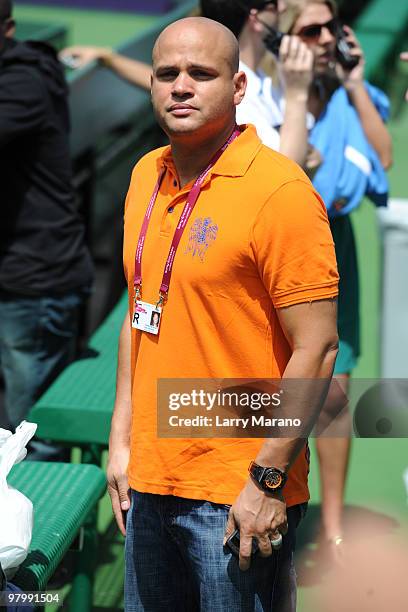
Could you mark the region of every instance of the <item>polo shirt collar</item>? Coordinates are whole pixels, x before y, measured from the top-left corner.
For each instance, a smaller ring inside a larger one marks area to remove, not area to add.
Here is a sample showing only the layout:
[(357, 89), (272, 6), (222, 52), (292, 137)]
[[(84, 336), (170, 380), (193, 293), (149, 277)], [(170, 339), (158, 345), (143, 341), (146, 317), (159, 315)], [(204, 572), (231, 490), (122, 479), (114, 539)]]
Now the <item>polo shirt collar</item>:
[[(251, 124), (240, 126), (241, 134), (228, 147), (216, 163), (207, 178), (213, 175), (226, 176), (244, 176), (252, 162), (256, 154), (262, 145), (262, 143), (257, 133), (255, 127)], [(158, 170), (165, 166), (175, 173), (174, 165), (171, 153), (171, 147), (167, 146), (158, 160)]]

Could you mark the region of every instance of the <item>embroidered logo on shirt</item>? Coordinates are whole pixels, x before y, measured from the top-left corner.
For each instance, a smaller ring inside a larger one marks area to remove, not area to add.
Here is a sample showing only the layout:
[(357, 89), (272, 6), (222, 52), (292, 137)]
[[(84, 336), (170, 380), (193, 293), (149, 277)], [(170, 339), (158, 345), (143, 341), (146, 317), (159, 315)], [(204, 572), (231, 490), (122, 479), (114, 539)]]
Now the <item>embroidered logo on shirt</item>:
[(186, 254), (191, 253), (193, 258), (197, 255), (202, 263), (208, 248), (215, 241), (218, 231), (218, 227), (209, 216), (205, 218), (197, 218), (192, 225), (190, 231), (189, 239), (185, 253)]

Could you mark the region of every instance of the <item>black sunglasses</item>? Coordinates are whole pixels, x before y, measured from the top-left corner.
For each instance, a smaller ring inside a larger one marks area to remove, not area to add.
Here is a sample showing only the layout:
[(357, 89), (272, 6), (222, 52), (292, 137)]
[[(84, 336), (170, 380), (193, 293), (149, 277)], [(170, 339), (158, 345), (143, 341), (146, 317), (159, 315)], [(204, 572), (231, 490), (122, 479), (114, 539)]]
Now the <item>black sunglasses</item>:
[(339, 28), (339, 24), (338, 19), (334, 18), (326, 23), (320, 24), (312, 24), (308, 26), (303, 27), (297, 34), (300, 38), (310, 41), (319, 39), (321, 35), (322, 29), (325, 28), (334, 36), (338, 35)]

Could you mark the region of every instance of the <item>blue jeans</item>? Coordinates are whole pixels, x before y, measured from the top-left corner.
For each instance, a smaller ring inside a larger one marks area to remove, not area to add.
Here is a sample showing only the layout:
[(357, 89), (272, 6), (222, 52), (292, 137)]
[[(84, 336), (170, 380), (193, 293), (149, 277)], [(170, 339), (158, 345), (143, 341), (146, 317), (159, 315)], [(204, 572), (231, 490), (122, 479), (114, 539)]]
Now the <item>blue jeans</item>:
[(56, 377), (73, 359), (75, 355), (80, 305), (83, 301), (83, 293), (79, 291), (56, 297), (22, 297), (0, 291), (0, 363), (5, 383), (5, 408), (10, 425), (14, 428), (24, 419), (35, 402)]
[(293, 561), (296, 528), (306, 509), (306, 503), (288, 509), (288, 534), (284, 536), (282, 548), (268, 558), (254, 557), (249, 570), (245, 572), (239, 570), (237, 557), (227, 548), (222, 546), (229, 506), (171, 496), (162, 496), (132, 491), (131, 507), (127, 515), (125, 557), (125, 612), (296, 612), (296, 575)]

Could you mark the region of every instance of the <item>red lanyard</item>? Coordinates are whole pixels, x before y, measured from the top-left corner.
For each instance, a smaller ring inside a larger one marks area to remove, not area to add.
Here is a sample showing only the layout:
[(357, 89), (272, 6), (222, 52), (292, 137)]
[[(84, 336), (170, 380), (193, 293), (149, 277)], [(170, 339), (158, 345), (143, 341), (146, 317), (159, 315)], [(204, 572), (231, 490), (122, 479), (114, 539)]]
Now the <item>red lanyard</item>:
[[(185, 228), (197, 201), (205, 178), (226, 149), (241, 132), (236, 125), (230, 137), (218, 151), (211, 160), (206, 168), (198, 177), (194, 183), (189, 193), (173, 238), (165, 265), (159, 292), (159, 303), (163, 303), (166, 296), (169, 290), (171, 275), (176, 252)], [(135, 300), (139, 298), (142, 284), (142, 257), (146, 236), (152, 213), (157, 197), (166, 170), (164, 167), (159, 176), (155, 187), (147, 208), (139, 236), (135, 257), (135, 271), (134, 278)]]

